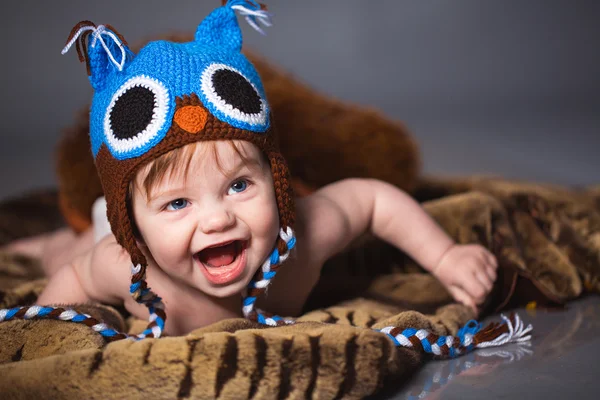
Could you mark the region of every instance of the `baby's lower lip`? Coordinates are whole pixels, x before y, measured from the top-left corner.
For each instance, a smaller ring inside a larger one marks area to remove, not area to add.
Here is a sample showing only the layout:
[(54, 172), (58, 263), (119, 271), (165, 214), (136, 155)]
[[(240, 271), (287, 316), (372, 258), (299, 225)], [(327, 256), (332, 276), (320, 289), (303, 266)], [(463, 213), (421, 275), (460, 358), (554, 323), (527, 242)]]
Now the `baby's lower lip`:
[(228, 265), (219, 267), (213, 267), (204, 263), (197, 257), (193, 257), (199, 264), (201, 270), (204, 274), (207, 280), (213, 284), (220, 285), (227, 284), (233, 282), (241, 275), (245, 268), (246, 264), (246, 242), (242, 242), (240, 252), (232, 263)]

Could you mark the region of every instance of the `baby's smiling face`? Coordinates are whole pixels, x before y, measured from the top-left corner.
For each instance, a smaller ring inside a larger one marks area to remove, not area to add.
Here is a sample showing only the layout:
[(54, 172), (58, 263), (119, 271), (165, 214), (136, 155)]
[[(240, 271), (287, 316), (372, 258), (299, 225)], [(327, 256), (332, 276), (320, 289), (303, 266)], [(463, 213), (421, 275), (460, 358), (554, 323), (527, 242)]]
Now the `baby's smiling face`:
[(143, 182), (150, 170), (150, 165), (140, 170), (136, 177), (131, 200), (134, 219), (142, 240), (156, 263), (166, 274), (211, 296), (224, 297), (242, 292), (258, 269), (274, 248), (279, 229), (279, 218), (270, 166), (256, 146), (246, 141), (217, 141), (213, 142), (199, 142), (184, 151), (190, 151), (189, 169), (175, 168), (167, 172), (163, 179), (158, 179), (147, 193)]

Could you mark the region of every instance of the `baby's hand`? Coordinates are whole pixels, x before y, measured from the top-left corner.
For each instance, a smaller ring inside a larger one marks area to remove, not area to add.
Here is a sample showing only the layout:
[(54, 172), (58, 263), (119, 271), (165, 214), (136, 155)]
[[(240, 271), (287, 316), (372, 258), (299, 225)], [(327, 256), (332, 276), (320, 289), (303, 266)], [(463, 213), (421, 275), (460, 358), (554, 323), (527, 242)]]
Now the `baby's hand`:
[(443, 256), (436, 267), (432, 271), (433, 275), (444, 285), (456, 301), (460, 302), (470, 307), (477, 313), (477, 305), (481, 305), (491, 290), (496, 277), (497, 261), (494, 255), (482, 246), (473, 244), (469, 245), (460, 245), (454, 244)]

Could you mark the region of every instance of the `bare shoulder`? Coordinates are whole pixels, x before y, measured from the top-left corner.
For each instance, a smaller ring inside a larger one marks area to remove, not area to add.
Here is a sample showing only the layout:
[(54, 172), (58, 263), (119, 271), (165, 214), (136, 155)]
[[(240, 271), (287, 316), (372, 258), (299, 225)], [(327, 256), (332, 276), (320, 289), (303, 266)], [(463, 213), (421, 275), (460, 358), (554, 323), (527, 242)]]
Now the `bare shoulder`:
[(295, 249), (279, 270), (271, 285), (269, 285), (266, 296), (260, 296), (257, 300), (257, 307), (279, 315), (288, 316), (299, 316), (307, 299), (319, 279), (322, 267), (329, 254), (329, 238), (335, 237), (335, 231), (343, 230), (343, 223), (331, 215), (331, 209), (336, 205), (323, 196), (313, 194), (296, 200), (296, 220), (295, 231), (297, 240)]
[(357, 237), (369, 229), (371, 213), (368, 192), (369, 181), (361, 179), (346, 179), (326, 186), (310, 195), (297, 200), (297, 213), (299, 244), (302, 240), (306, 245), (309, 252), (321, 262), (325, 261), (342, 250)]
[(308, 252), (315, 261), (323, 262), (338, 250), (337, 240), (343, 232), (347, 231), (347, 221), (337, 203), (329, 197), (319, 192), (317, 192), (298, 200), (297, 205), (297, 227), (298, 245)]
[(74, 260), (74, 266), (80, 277), (83, 287), (89, 295), (97, 301), (115, 304), (120, 303), (127, 297), (130, 277), (131, 260), (125, 249), (119, 245), (113, 235), (107, 235), (90, 250), (81, 256)]
[(258, 307), (282, 315), (294, 316), (299, 315), (310, 293), (319, 279), (323, 264), (330, 258), (340, 252), (358, 236), (368, 229), (370, 220), (369, 197), (370, 181), (361, 179), (347, 179), (326, 186), (310, 195), (296, 199), (296, 233), (297, 241), (296, 250), (279, 271), (268, 291), (268, 295), (257, 300)]

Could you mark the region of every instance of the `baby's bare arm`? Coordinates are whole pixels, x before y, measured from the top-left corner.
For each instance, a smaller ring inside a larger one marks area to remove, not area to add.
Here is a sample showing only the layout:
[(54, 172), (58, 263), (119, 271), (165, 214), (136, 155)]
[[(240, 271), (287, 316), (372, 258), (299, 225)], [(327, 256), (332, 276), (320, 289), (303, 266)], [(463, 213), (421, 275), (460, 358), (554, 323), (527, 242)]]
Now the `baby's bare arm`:
[(83, 303), (90, 301), (91, 299), (84, 289), (79, 276), (78, 270), (83, 268), (74, 266), (87, 262), (85, 255), (76, 258), (56, 270), (49, 280), (45, 288), (38, 298), (36, 303), (41, 305)]
[(425, 211), (419, 204), (406, 193), (391, 185), (381, 181), (365, 179), (348, 179), (327, 186), (300, 203), (299, 209), (304, 216), (302, 220), (306, 230), (302, 233), (309, 246), (308, 251), (323, 261), (340, 251), (358, 236), (367, 231), (403, 250), (428, 271), (434, 274), (458, 301), (475, 308), (475, 304), (481, 304), (491, 289), (496, 276), (497, 261), (493, 255), (480, 245), (457, 245)]
[(299, 204), (304, 217), (307, 231), (305, 240), (309, 241), (312, 250), (325, 260), (342, 250), (353, 240), (365, 232), (369, 232), (405, 251), (427, 270), (432, 270), (444, 254), (454, 243), (448, 236), (414, 199), (400, 189), (381, 181), (366, 179), (347, 179), (326, 186)]
[(109, 235), (89, 250), (60, 267), (50, 279), (46, 287), (39, 297), (37, 303), (42, 305), (53, 304), (80, 303), (95, 301), (103, 303), (114, 304), (122, 303), (123, 293), (127, 293), (127, 286), (130, 261), (126, 253), (116, 242), (113, 236)]
[(93, 229), (89, 229), (79, 235), (69, 228), (65, 228), (56, 231), (49, 235), (44, 245), (43, 252), (41, 259), (43, 268), (46, 276), (51, 277), (55, 273), (64, 265), (71, 262), (77, 257), (84, 254), (89, 250), (94, 247)]

